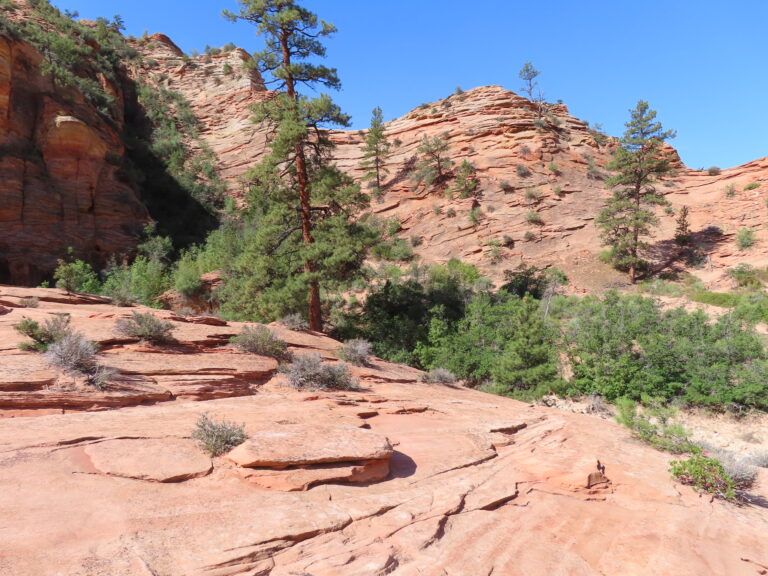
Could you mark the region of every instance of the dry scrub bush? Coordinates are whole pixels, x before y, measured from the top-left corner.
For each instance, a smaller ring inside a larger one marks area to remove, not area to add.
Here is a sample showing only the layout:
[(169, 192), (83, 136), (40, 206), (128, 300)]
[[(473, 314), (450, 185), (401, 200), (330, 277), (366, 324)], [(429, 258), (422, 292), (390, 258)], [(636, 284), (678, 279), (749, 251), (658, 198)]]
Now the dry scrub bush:
[(337, 354), (340, 358), (355, 365), (362, 366), (368, 365), (370, 356), (372, 355), (372, 345), (369, 341), (362, 339), (354, 339), (346, 342), (342, 347), (338, 349)]
[(268, 327), (261, 325), (256, 326), (246, 326), (241, 333), (234, 337), (231, 340), (237, 347), (246, 352), (259, 355), (271, 357), (281, 361), (289, 361), (292, 356), (285, 341), (275, 336)]
[(320, 356), (316, 354), (306, 354), (295, 357), (291, 363), (282, 367), (281, 370), (286, 376), (290, 385), (297, 390), (313, 389), (328, 390), (358, 390), (359, 386), (351, 374), (347, 365), (342, 362), (335, 364), (323, 364)]
[(248, 437), (245, 431), (244, 424), (238, 425), (225, 420), (217, 421), (209, 418), (207, 414), (202, 414), (197, 421), (191, 436), (196, 441), (201, 449), (213, 457), (219, 456), (229, 451), (233, 448), (244, 442)]
[(437, 367), (423, 374), (421, 378), (422, 382), (441, 384), (452, 384), (456, 382), (457, 378), (454, 373), (446, 369)]
[(130, 318), (122, 318), (117, 321), (115, 327), (118, 333), (125, 336), (137, 338), (144, 342), (156, 343), (162, 343), (172, 340), (171, 334), (175, 327), (171, 322), (157, 317), (151, 313), (145, 313), (133, 312)]

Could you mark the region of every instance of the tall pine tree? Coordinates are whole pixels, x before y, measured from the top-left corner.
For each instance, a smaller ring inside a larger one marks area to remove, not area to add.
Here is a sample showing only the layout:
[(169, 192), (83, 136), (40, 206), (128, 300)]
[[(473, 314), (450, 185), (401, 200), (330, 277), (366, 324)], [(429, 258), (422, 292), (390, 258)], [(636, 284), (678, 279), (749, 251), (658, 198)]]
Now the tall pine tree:
[(383, 120), (383, 114), (380, 106), (373, 109), (370, 126), (363, 149), (363, 160), (361, 165), (366, 172), (362, 180), (370, 182), (369, 186), (373, 188), (374, 194), (377, 198), (381, 196), (383, 189), (383, 179), (388, 173), (385, 164), (391, 150), (391, 145), (386, 135)]
[(351, 180), (330, 163), (329, 153), (331, 146), (326, 130), (327, 126), (348, 126), (348, 119), (326, 94), (311, 99), (298, 92), (301, 86), (315, 89), (318, 85), (338, 90), (340, 83), (335, 69), (314, 63), (313, 59), (326, 56), (321, 40), (335, 33), (335, 26), (322, 21), (294, 0), (238, 0), (239, 12), (225, 12), (225, 17), (234, 21), (242, 20), (254, 25), (264, 40), (265, 50), (255, 55), (260, 72), (279, 93), (255, 109), (255, 119), (270, 126), (269, 153), (251, 173), (251, 189), (248, 218), (253, 229), (239, 263), (235, 267), (233, 280), (228, 287), (231, 312), (239, 316), (261, 318), (289, 311), (303, 290), (307, 293), (309, 326), (313, 330), (322, 331), (321, 284), (331, 287), (351, 277), (362, 265), (370, 234), (352, 219), (354, 214), (367, 205), (368, 199)]
[(657, 191), (654, 185), (660, 177), (670, 172), (671, 168), (669, 160), (662, 148), (664, 141), (675, 136), (675, 131), (664, 131), (660, 122), (655, 121), (656, 112), (649, 109), (648, 103), (641, 100), (631, 112), (631, 120), (625, 124), (627, 129), (607, 168), (618, 173), (606, 182), (607, 187), (614, 188), (613, 194), (597, 217), (596, 224), (601, 230), (601, 238), (604, 244), (610, 247), (612, 260), (615, 266), (628, 271), (630, 281), (634, 284), (640, 270), (647, 265), (640, 253), (649, 246), (642, 239), (651, 235), (653, 229), (659, 222), (653, 208), (669, 204), (664, 196)]

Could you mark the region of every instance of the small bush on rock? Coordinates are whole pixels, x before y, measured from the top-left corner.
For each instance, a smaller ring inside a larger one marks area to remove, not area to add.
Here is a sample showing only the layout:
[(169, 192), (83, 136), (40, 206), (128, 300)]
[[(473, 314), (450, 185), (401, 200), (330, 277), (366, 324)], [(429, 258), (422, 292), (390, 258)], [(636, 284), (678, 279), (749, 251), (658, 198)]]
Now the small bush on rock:
[(295, 331), (302, 331), (307, 330), (309, 326), (305, 318), (299, 313), (293, 313), (289, 314), (282, 318), (281, 322), (287, 329)]
[(338, 356), (342, 359), (355, 365), (362, 366), (367, 365), (372, 352), (372, 344), (366, 340), (362, 339), (354, 339), (345, 343), (337, 352)]
[(735, 485), (733, 479), (727, 475), (722, 464), (715, 459), (696, 455), (685, 461), (673, 460), (670, 464), (670, 473), (682, 483), (693, 486), (696, 490), (707, 492), (719, 498), (732, 501), (736, 499)]
[(198, 444), (201, 449), (213, 457), (219, 456), (229, 451), (233, 448), (244, 442), (248, 437), (245, 431), (244, 424), (238, 425), (225, 420), (217, 421), (209, 418), (207, 414), (202, 414), (195, 424), (195, 428), (191, 436)]
[(49, 346), (46, 352), (46, 357), (51, 364), (63, 370), (79, 372), (90, 375), (94, 373), (97, 367), (95, 357), (97, 350), (97, 345), (93, 342), (87, 339), (80, 333), (71, 332)]
[(239, 348), (244, 351), (254, 354), (271, 357), (281, 361), (288, 361), (292, 357), (285, 341), (275, 336), (268, 327), (261, 325), (256, 326), (246, 326), (239, 335), (233, 337), (231, 341)]
[(100, 365), (96, 365), (91, 373), (87, 374), (88, 383), (97, 390), (101, 391), (105, 390), (109, 381), (117, 374), (117, 370)]
[(435, 368), (422, 375), (421, 380), (426, 383), (447, 384), (454, 384), (457, 380), (456, 374), (444, 368)]
[(519, 177), (524, 178), (530, 177), (532, 174), (530, 170), (527, 166), (523, 165), (517, 165), (516, 168), (516, 172)]
[(543, 224), (543, 220), (540, 214), (534, 210), (530, 210), (526, 213), (525, 218), (526, 222), (533, 224), (539, 225)]
[(616, 418), (618, 422), (632, 431), (635, 436), (657, 449), (676, 454), (680, 454), (688, 452), (700, 452), (699, 448), (690, 441), (687, 433), (682, 426), (669, 422), (675, 413), (672, 408), (665, 407), (661, 399), (645, 398), (645, 403), (649, 405), (643, 414), (639, 414), (637, 404), (629, 398), (619, 398), (616, 402), (617, 413)]
[(752, 454), (749, 458), (749, 463), (757, 467), (768, 468), (768, 451), (763, 451), (756, 453)]
[(745, 250), (753, 246), (756, 241), (754, 233), (752, 230), (746, 227), (743, 227), (738, 230), (736, 239), (737, 245), (740, 250)]
[(171, 322), (161, 319), (150, 313), (145, 313), (133, 312), (130, 318), (121, 318), (116, 323), (116, 329), (119, 334), (130, 337), (139, 338), (141, 341), (153, 343), (161, 343), (166, 342), (172, 339), (171, 333), (175, 328)]
[(42, 327), (38, 322), (25, 317), (18, 323), (13, 325), (14, 329), (18, 332), (32, 339), (34, 342), (23, 342), (18, 346), (23, 350), (33, 350), (44, 352), (47, 350), (48, 346), (60, 340), (70, 332), (69, 326), (70, 320), (69, 314), (56, 314), (51, 318), (46, 319)]
[(331, 364), (323, 364), (320, 356), (316, 354), (306, 354), (295, 357), (291, 363), (280, 368), (293, 388), (300, 390), (308, 389), (333, 390), (355, 390), (359, 388), (345, 363)]
[(32, 296), (34, 297), (29, 297), (20, 299), (20, 305), (27, 308), (37, 308), (39, 305), (39, 298)]

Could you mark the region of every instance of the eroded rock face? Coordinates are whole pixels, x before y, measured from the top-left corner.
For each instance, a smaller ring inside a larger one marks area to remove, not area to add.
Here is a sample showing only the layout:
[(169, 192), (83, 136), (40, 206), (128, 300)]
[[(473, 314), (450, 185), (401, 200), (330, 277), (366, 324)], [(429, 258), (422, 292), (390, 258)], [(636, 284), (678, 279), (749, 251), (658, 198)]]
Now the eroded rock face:
[[(109, 255), (130, 251), (135, 245), (148, 216), (135, 191), (119, 177), (118, 170), (124, 153), (121, 121), (106, 120), (74, 89), (55, 87), (39, 73), (40, 56), (30, 45), (0, 36), (0, 204), (0, 281), (34, 285), (49, 275), (69, 245), (74, 248), (78, 256), (97, 264), (105, 263)], [(120, 88), (112, 86), (111, 91), (119, 94)]]
[[(0, 509), (9, 529), (0, 533), (4, 554), (0, 567), (13, 576), (81, 572), (96, 564), (103, 574), (229, 575), (262, 573), (331, 576), (438, 574), (644, 574), (650, 567), (660, 574), (755, 575), (768, 554), (768, 513), (759, 506), (737, 507), (700, 496), (669, 478), (668, 457), (636, 442), (618, 424), (585, 415), (569, 414), (463, 389), (413, 383), (375, 384), (373, 392), (350, 395), (322, 394), (312, 400), (275, 382), (258, 395), (199, 403), (169, 404), (115, 411), (0, 420)], [(388, 438), (394, 447), (388, 476), (353, 486), (333, 468), (269, 470), (239, 468), (224, 458), (213, 459), (213, 471), (202, 476), (210, 461), (194, 455), (185, 437), (201, 413), (244, 424), (252, 440), (268, 440), (267, 431), (286, 425), (305, 432), (308, 444), (320, 446), (322, 437), (310, 438), (314, 430), (325, 432), (329, 447), (334, 440), (331, 430), (346, 431), (355, 423), (371, 426), (370, 434)], [(382, 410), (407, 405), (428, 405), (428, 412), (389, 413), (361, 420), (356, 413), (363, 408)], [(606, 481), (586, 487), (597, 456), (605, 467)], [(162, 484), (159, 479), (178, 478), (186, 474), (184, 481)]]

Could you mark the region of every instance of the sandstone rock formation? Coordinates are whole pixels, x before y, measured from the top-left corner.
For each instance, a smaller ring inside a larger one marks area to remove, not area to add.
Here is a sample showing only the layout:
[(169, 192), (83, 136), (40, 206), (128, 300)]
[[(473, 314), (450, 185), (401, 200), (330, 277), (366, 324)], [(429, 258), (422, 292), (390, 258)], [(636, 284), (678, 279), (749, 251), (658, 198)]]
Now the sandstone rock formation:
[[(34, 285), (48, 276), (68, 246), (73, 246), (80, 257), (103, 265), (110, 255), (131, 251), (149, 215), (135, 192), (118, 173), (124, 152), (121, 115), (112, 120), (105, 117), (75, 89), (56, 86), (40, 73), (41, 55), (25, 42), (0, 36), (0, 200), (0, 281)], [(121, 98), (121, 87), (112, 85), (109, 90)]]
[[(389, 139), (399, 143), (388, 162), (389, 175), (385, 197), (370, 209), (380, 218), (396, 220), (400, 226), (399, 236), (414, 243), (414, 250), (424, 263), (442, 263), (455, 257), (475, 264), (495, 281), (501, 279), (503, 271), (523, 263), (543, 266), (556, 265), (567, 272), (573, 291), (596, 290), (625, 281), (623, 276), (597, 260), (602, 247), (593, 221), (609, 193), (604, 184), (613, 141), (598, 142), (586, 123), (569, 115), (565, 105), (547, 105), (549, 120), (542, 126), (535, 104), (498, 86), (479, 87), (423, 106), (386, 124)], [(688, 205), (692, 229), (703, 249), (704, 266), (693, 270), (715, 289), (727, 283), (726, 270), (741, 261), (760, 266), (768, 263), (760, 221), (767, 215), (768, 163), (765, 158), (715, 175), (685, 167), (672, 147), (666, 147), (678, 171), (661, 186), (676, 211)], [(250, 105), (268, 96), (259, 78), (241, 65), (250, 58), (243, 51), (193, 58), (194, 70), (183, 64), (181, 53), (158, 41), (148, 54), (162, 64), (153, 74), (171, 88), (185, 95), (205, 127), (202, 136), (217, 154), (220, 172), (225, 175), (233, 195), (242, 199), (245, 190), (239, 178), (260, 159), (265, 149), (264, 129), (250, 122)], [(409, 176), (422, 136), (446, 138), (455, 166), (468, 159), (476, 168), (480, 184), (476, 198), (446, 198), (446, 186), (428, 189), (413, 182)], [(335, 162), (353, 177), (360, 178), (364, 131), (333, 131)], [(661, 227), (654, 241), (651, 259), (658, 271), (670, 267), (692, 270), (691, 264), (669, 258), (673, 254), (674, 214), (660, 213)], [(733, 237), (740, 226), (751, 227), (760, 241), (755, 251), (738, 252)], [(751, 182), (763, 183), (759, 188), (744, 192), (743, 187)], [(731, 184), (738, 192), (733, 199), (726, 194)], [(531, 221), (530, 213), (537, 213), (541, 223)], [(479, 222), (469, 219), (474, 209)], [(714, 226), (723, 232), (713, 238)]]
[[(297, 575), (323, 576), (528, 574), (539, 575), (655, 574), (756, 576), (768, 566), (768, 476), (763, 468), (751, 504), (738, 506), (709, 498), (675, 482), (668, 473), (669, 456), (641, 444), (611, 420), (522, 403), (460, 387), (421, 383), (418, 371), (373, 359), (370, 367), (354, 369), (362, 388), (355, 392), (294, 391), (274, 369), (273, 360), (244, 354), (226, 346), (227, 335), (239, 332), (239, 325), (212, 326), (194, 321), (178, 322), (173, 347), (149, 347), (115, 339), (108, 327), (126, 311), (55, 290), (0, 287), (0, 303), (10, 311), (0, 319), (0, 576), (77, 575), (172, 576)], [(98, 359), (122, 373), (103, 393), (85, 385), (66, 387), (35, 353), (18, 351), (10, 324), (25, 315), (38, 318), (57, 312), (71, 314), (73, 327), (104, 343)], [(249, 440), (226, 455), (210, 459), (189, 438), (200, 415), (245, 425)], [(320, 335), (272, 326), (297, 354), (314, 351), (333, 362), (339, 343)], [(125, 393), (127, 372), (167, 394), (135, 407), (136, 395), (121, 403), (107, 403), (104, 398)], [(194, 395), (170, 394), (172, 388), (183, 389), (190, 378), (224, 372), (230, 375)], [(39, 298), (39, 308), (20, 307), (30, 295)], [(42, 394), (53, 411), (34, 410)], [(247, 390), (231, 384), (237, 378), (247, 383)]]
[[(398, 221), (400, 237), (412, 242), (423, 263), (441, 263), (455, 257), (471, 262), (496, 281), (520, 263), (560, 266), (569, 275), (572, 291), (593, 291), (622, 282), (625, 278), (597, 260), (601, 247), (594, 219), (608, 193), (603, 184), (612, 140), (598, 142), (585, 123), (569, 115), (565, 105), (548, 103), (543, 121), (535, 104), (500, 87), (480, 87), (424, 105), (386, 125), (390, 139), (399, 143), (388, 162), (389, 175), (385, 197), (371, 208), (379, 218)], [(0, 213), (0, 280), (33, 284), (49, 273), (68, 244), (74, 246), (80, 255), (100, 265), (110, 254), (129, 252), (148, 217), (134, 190), (119, 179), (118, 168), (124, 153), (121, 138), (123, 110), (118, 110), (118, 123), (109, 124), (75, 90), (51, 90), (50, 81), (39, 75), (39, 56), (28, 44), (4, 39), (0, 42), (0, 134), (3, 208)], [(127, 65), (134, 80), (150, 81), (185, 95), (200, 123), (201, 140), (216, 154), (218, 173), (226, 180), (231, 195), (242, 200), (247, 189), (240, 179), (265, 151), (265, 128), (251, 123), (251, 105), (270, 96), (246, 51), (239, 49), (193, 57), (186, 56), (166, 35), (154, 34), (132, 41), (145, 60)], [(759, 267), (768, 263), (762, 219), (767, 216), (768, 162), (763, 159), (713, 175), (687, 168), (677, 159), (678, 173), (661, 185), (675, 210), (688, 205), (692, 227), (702, 255), (697, 264), (675, 259), (673, 214), (660, 213), (662, 224), (649, 255), (657, 272), (672, 268), (692, 270), (713, 288), (728, 287), (727, 269), (742, 261)], [(445, 197), (452, 184), (428, 189), (412, 181), (409, 174), (422, 136), (445, 136), (455, 166), (468, 159), (476, 168), (480, 184), (476, 198)], [(334, 131), (336, 163), (354, 177), (359, 177), (364, 131)], [(733, 236), (740, 227), (750, 227), (759, 239), (756, 248), (746, 252), (737, 250)], [(110, 86), (120, 102), (126, 100), (119, 86)], [(748, 191), (743, 189), (754, 182), (761, 185)]]

